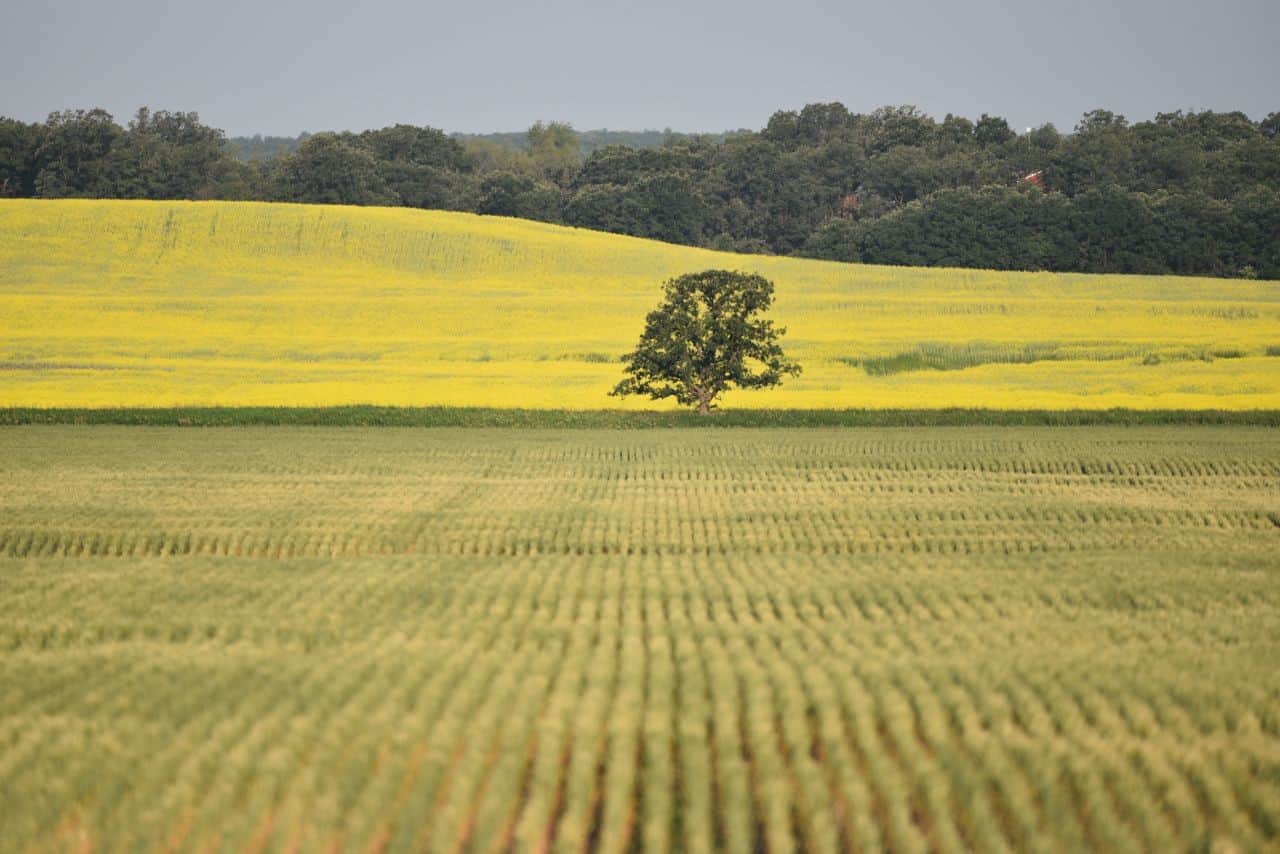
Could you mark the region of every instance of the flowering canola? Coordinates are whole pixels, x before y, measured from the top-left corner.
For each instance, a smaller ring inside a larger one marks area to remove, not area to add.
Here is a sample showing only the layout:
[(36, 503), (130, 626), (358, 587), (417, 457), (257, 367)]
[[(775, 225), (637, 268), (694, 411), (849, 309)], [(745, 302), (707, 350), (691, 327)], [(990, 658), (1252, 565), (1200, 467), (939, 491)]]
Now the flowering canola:
[(775, 317), (787, 330), (783, 345), (805, 371), (776, 390), (728, 393), (725, 406), (773, 408), (1280, 408), (1280, 286), (1270, 282), (1179, 277), (1114, 276), (886, 267), (731, 254), (520, 220), (447, 212), (266, 203), (0, 200), (0, 406), (338, 405), (343, 404), (502, 406), (583, 409), (665, 405), (607, 397), (667, 277), (711, 267), (757, 272), (776, 282)]

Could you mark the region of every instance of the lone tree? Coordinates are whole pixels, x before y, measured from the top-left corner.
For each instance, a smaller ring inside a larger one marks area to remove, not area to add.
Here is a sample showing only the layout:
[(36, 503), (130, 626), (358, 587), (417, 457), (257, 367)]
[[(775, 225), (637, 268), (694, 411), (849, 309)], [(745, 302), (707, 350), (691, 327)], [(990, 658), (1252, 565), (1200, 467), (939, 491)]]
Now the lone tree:
[(696, 406), (700, 414), (709, 414), (717, 397), (729, 387), (761, 388), (779, 385), (784, 375), (799, 375), (801, 368), (786, 360), (778, 339), (786, 331), (761, 316), (773, 303), (773, 284), (762, 276), (719, 270), (710, 270), (670, 279), (664, 286), (664, 299), (657, 309), (649, 313), (637, 349), (625, 357), (627, 376), (612, 390), (611, 395), (644, 394), (655, 400), (670, 397), (687, 406)]

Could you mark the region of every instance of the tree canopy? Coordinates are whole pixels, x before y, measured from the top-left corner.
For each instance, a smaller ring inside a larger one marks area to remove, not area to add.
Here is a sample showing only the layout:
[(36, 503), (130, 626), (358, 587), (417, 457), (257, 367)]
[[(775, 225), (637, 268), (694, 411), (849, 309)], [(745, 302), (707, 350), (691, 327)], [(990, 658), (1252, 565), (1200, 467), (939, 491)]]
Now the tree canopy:
[(773, 303), (773, 284), (760, 275), (719, 270), (682, 275), (665, 283), (663, 301), (649, 314), (637, 348), (625, 357), (625, 378), (612, 390), (611, 395), (646, 395), (655, 400), (673, 397), (682, 405), (693, 406), (702, 414), (709, 414), (720, 394), (732, 387), (748, 389), (778, 386), (785, 375), (799, 375), (801, 366), (786, 360), (779, 340), (785, 331), (763, 316)]

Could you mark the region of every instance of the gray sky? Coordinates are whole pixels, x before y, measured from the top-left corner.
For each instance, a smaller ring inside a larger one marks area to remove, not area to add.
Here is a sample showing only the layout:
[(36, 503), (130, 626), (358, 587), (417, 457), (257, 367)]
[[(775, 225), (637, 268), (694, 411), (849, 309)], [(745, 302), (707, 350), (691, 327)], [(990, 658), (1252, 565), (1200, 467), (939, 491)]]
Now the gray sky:
[(0, 114), (32, 121), (61, 108), (103, 106), (123, 123), (138, 106), (199, 112), (204, 121), (232, 135), (371, 128), (402, 121), (470, 132), (522, 129), (538, 118), (570, 121), (576, 128), (715, 130), (762, 127), (774, 110), (834, 99), (862, 112), (887, 104), (911, 103), (936, 116), (1002, 114), (1017, 128), (1051, 122), (1068, 131), (1085, 110), (1103, 106), (1137, 120), (1171, 109), (1243, 110), (1256, 120), (1280, 107), (1280, 0), (960, 0), (719, 0), (631, 0), (625, 3), (575, 0), (365, 0), (219, 0), (190, 3), (183, 0), (5, 0), (0, 38)]

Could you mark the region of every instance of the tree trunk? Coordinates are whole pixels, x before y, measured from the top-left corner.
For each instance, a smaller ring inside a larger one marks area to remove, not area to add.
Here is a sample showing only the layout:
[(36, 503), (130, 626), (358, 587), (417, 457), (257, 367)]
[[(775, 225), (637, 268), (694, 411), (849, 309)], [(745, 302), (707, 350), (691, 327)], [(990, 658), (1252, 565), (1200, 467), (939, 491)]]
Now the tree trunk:
[(698, 413), (701, 415), (709, 415), (711, 410), (711, 403), (715, 396), (715, 392), (699, 387), (694, 386), (694, 389), (697, 396), (698, 404)]

